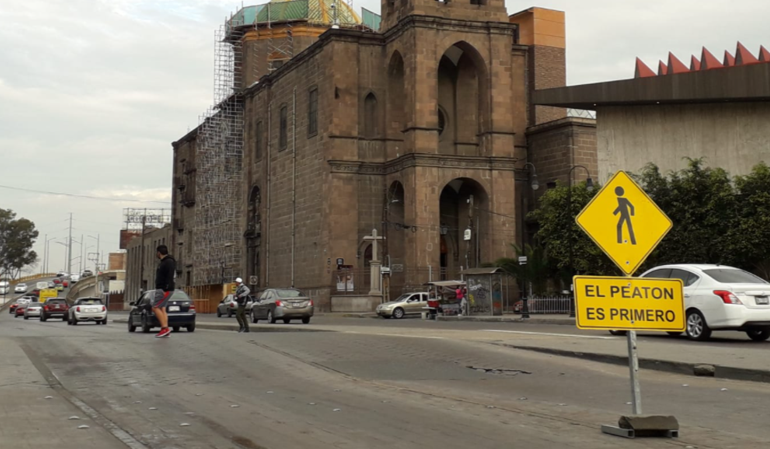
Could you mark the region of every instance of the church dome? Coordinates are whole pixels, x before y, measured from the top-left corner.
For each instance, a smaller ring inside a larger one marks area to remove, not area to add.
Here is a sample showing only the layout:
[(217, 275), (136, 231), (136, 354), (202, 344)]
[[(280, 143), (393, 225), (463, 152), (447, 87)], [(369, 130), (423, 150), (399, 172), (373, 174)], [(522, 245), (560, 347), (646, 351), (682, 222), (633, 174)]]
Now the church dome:
[(306, 21), (312, 24), (327, 25), (332, 26), (335, 21), (335, 8), (337, 16), (337, 21), (341, 27), (348, 27), (357, 26), (362, 23), (361, 19), (344, 0), (273, 0), (268, 3), (245, 7), (236, 13), (231, 22), (234, 26), (260, 24), (270, 22), (281, 22)]

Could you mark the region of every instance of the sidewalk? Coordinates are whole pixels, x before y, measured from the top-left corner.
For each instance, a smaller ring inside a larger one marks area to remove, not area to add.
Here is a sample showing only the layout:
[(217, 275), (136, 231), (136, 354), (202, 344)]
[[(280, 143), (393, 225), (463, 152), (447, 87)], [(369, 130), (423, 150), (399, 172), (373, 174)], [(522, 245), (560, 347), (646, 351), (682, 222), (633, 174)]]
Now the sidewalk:
[(532, 315), (527, 319), (522, 319), (520, 314), (508, 314), (501, 316), (438, 316), (437, 321), (457, 321), (480, 322), (488, 322), (495, 323), (506, 322), (528, 324), (544, 324), (567, 325), (575, 326), (575, 317), (571, 318), (567, 315), (546, 314), (540, 315)]
[[(4, 360), (0, 367), (0, 415), (3, 419), (0, 429), (0, 448), (33, 449), (51, 447), (62, 449), (119, 449), (125, 447), (102, 427), (87, 416), (84, 412), (73, 405), (51, 386), (33, 364), (14, 339), (0, 337), (0, 360)], [(87, 424), (88, 429), (79, 429), (79, 427)], [(78, 419), (69, 419), (77, 415)]]

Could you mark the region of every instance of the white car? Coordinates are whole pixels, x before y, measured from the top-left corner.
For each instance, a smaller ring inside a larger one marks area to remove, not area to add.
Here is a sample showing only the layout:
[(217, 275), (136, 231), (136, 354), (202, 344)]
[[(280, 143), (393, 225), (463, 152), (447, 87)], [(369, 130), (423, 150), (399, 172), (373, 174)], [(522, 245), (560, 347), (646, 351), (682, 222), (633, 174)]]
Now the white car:
[(76, 284), (80, 279), (80, 275), (76, 274), (72, 274), (70, 277), (71, 284)]
[(737, 268), (721, 265), (680, 264), (660, 266), (647, 271), (640, 277), (680, 279), (683, 281), (687, 336), (694, 340), (708, 340), (714, 330), (734, 330), (746, 332), (752, 340), (763, 341), (770, 338), (770, 283), (755, 275)]
[(25, 293), (28, 291), (28, 287), (27, 284), (23, 283), (21, 283), (16, 285), (14, 290), (16, 294), (17, 293)]
[(75, 303), (69, 307), (68, 324), (71, 325), (76, 325), (80, 322), (85, 321), (91, 321), (100, 324), (106, 325), (108, 313), (105, 306), (100, 298), (80, 298), (75, 301)]
[(42, 310), (43, 304), (36, 302), (29, 302), (26, 306), (24, 312), (24, 319), (27, 320), (31, 317), (40, 317), (40, 315)]

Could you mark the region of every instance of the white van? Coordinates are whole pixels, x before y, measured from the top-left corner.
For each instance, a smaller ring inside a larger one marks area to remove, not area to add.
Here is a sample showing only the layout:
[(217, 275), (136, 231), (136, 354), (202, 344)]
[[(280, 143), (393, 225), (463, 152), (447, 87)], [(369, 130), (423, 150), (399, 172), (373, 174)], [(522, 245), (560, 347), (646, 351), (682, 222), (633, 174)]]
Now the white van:
[(10, 284), (8, 281), (4, 280), (0, 281), (0, 295), (6, 295), (10, 293), (11, 289)]
[(36, 289), (41, 290), (47, 289), (48, 287), (48, 282), (37, 282), (36, 285)]

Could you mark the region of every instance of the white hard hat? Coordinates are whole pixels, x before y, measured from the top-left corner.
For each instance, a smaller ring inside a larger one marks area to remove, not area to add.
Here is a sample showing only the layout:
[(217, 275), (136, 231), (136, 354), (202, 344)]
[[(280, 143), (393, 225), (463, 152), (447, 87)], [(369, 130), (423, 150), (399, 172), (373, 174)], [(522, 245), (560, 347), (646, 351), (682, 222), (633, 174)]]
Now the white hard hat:
[(240, 278), (236, 278), (235, 281), (237, 283), (241, 283), (243, 282), (242, 278), (238, 277)]

